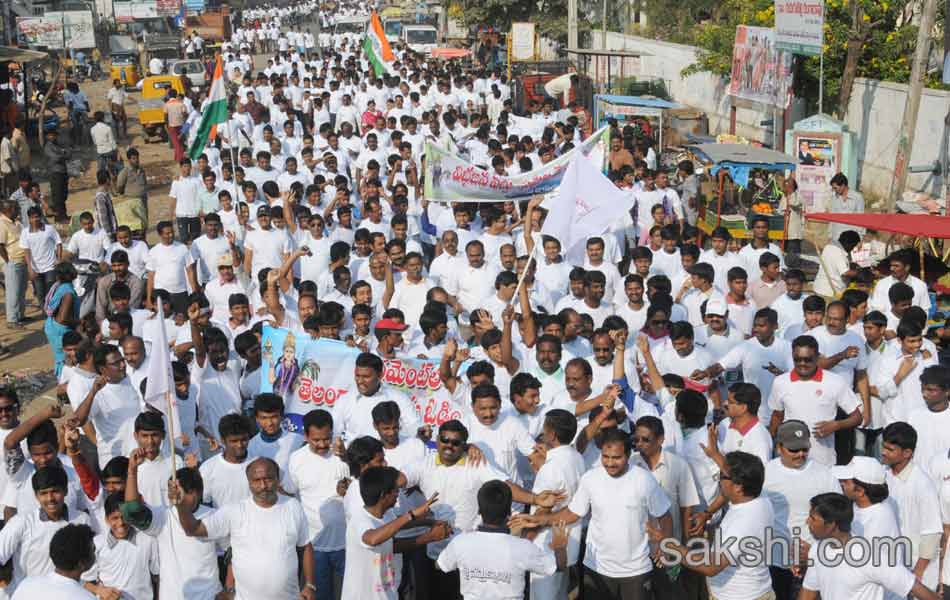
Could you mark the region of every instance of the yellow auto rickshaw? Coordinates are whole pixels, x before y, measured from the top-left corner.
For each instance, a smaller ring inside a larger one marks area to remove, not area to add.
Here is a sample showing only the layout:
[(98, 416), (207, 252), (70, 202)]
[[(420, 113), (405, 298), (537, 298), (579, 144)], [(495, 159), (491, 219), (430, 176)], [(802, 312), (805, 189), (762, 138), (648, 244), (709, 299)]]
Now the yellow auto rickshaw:
[(111, 62), (110, 80), (120, 80), (126, 89), (134, 89), (141, 78), (138, 64), (139, 58), (136, 43), (130, 36), (113, 35), (109, 38)]
[(139, 120), (144, 132), (145, 141), (149, 142), (158, 140), (167, 141), (167, 133), (165, 127), (165, 111), (164, 106), (167, 99), (168, 90), (173, 89), (181, 96), (185, 90), (181, 77), (176, 75), (147, 76), (142, 83), (142, 95), (139, 104)]

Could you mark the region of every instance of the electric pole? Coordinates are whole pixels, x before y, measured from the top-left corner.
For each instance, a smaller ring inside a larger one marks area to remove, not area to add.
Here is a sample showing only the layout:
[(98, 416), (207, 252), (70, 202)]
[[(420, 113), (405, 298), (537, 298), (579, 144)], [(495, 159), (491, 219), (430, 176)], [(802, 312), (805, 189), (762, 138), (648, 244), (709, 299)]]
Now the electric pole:
[(907, 181), (907, 170), (914, 141), (922, 91), (927, 68), (931, 39), (931, 34), (935, 19), (937, 4), (937, 0), (925, 0), (920, 17), (917, 42), (911, 72), (908, 95), (904, 110), (899, 138), (891, 192), (886, 204), (886, 212), (891, 213), (895, 211), (896, 203), (901, 197), (905, 189)]
[(577, 22), (578, 0), (568, 0), (568, 48), (574, 49), (578, 48), (578, 31)]

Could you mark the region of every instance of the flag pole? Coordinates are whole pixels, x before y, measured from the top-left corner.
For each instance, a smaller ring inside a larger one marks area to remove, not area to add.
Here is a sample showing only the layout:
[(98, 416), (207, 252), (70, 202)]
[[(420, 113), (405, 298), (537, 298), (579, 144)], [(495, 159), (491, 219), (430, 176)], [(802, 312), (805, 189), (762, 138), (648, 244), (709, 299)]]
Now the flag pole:
[(525, 265), (523, 272), (519, 278), (514, 295), (509, 302), (511, 306), (517, 301), (519, 293), (524, 283), (528, 271), (532, 263), (535, 259), (536, 248), (533, 248)]
[[(175, 444), (174, 409), (173, 399), (170, 391), (166, 391), (166, 402), (168, 407), (169, 413), (167, 417), (169, 429), (169, 437), (171, 441), (171, 479), (177, 483), (177, 470), (175, 448)], [(183, 452), (184, 450), (184, 443), (183, 445)]]
[[(233, 114), (229, 114), (228, 126), (229, 151), (231, 158), (232, 184), (234, 191), (234, 195), (232, 201), (232, 205), (239, 215), (240, 211), (238, 206), (240, 202), (240, 196), (236, 176), (236, 171), (239, 162), (238, 157), (235, 153), (236, 149), (236, 140), (233, 131)], [(240, 102), (240, 98), (237, 98), (235, 103)], [(236, 112), (236, 103), (234, 109)]]

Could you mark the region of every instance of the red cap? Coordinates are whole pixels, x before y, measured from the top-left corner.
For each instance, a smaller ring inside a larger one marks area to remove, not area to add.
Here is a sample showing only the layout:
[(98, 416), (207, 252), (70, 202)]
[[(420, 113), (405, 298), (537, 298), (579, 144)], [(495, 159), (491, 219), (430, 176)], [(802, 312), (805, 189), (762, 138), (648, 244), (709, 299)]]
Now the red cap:
[(395, 320), (390, 318), (385, 318), (387, 319), (382, 319), (375, 324), (374, 328), (377, 329), (385, 330), (404, 331), (408, 329), (408, 325), (402, 324)]

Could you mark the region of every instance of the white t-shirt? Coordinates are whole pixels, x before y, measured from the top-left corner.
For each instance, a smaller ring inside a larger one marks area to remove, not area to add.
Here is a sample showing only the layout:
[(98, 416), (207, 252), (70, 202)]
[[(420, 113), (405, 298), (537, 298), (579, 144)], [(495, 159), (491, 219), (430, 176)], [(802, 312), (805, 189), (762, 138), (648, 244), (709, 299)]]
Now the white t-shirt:
[[(876, 564), (872, 561), (866, 561), (856, 564), (849, 564), (849, 560), (840, 560), (840, 554), (843, 550), (832, 547), (822, 548), (816, 545), (810, 549), (809, 556), (812, 565), (808, 568), (802, 585), (803, 589), (819, 592), (823, 600), (883, 600), (886, 589), (900, 598), (907, 598), (915, 582), (914, 574), (905, 567)], [(820, 550), (824, 555), (819, 555)]]
[(741, 366), (742, 370), (743, 381), (754, 385), (760, 390), (762, 401), (758, 413), (760, 420), (767, 423), (771, 415), (772, 410), (767, 403), (775, 377), (767, 368), (770, 364), (787, 373), (793, 368), (792, 360), (791, 343), (785, 340), (775, 337), (769, 346), (763, 346), (756, 337), (752, 337), (733, 348), (726, 355), (719, 359), (719, 364), (725, 369), (733, 369)]
[(263, 439), (260, 432), (250, 439), (248, 450), (248, 455), (253, 458), (260, 457), (267, 457), (277, 462), (282, 475), (287, 472), (290, 456), (305, 443), (304, 438), (297, 433), (282, 431), (280, 437), (272, 442), (268, 442)]
[(159, 561), (158, 548), (154, 538), (142, 534), (130, 528), (131, 538), (119, 540), (113, 537), (111, 532), (101, 533), (94, 538), (96, 562), (91, 569), (82, 575), (83, 581), (99, 581), (102, 585), (123, 591), (121, 596), (130, 600), (152, 600), (153, 594), (151, 575), (159, 575)]
[[(799, 378), (796, 371), (792, 370), (775, 378), (768, 401), (769, 407), (775, 411), (784, 411), (784, 420), (802, 420), (813, 432), (817, 422), (834, 421), (839, 407), (848, 415), (861, 406), (860, 401), (851, 389), (850, 384), (841, 377), (828, 371), (819, 368), (811, 380), (806, 381)], [(810, 459), (832, 467), (836, 462), (836, 454), (833, 434), (820, 439), (813, 435), (810, 453)]]
[[(722, 551), (729, 559), (730, 565), (716, 575), (707, 578), (710, 594), (718, 600), (748, 600), (759, 597), (771, 591), (771, 580), (768, 565), (759, 560), (743, 559), (742, 545), (736, 544)], [(774, 523), (773, 508), (767, 499), (759, 497), (739, 504), (730, 504), (729, 509), (720, 525), (721, 539), (726, 540), (732, 538), (747, 542), (752, 539), (760, 540), (763, 548), (767, 529)]]
[[(912, 553), (910, 562), (911, 566), (918, 561), (922, 536), (943, 533), (938, 490), (923, 467), (912, 461), (896, 476), (891, 469), (886, 470), (885, 479), (889, 492), (889, 501), (895, 505), (902, 536), (910, 540)], [(936, 589), (939, 561), (933, 559), (923, 573), (922, 582), (931, 589)]]
[(248, 233), (245, 242), (245, 247), (253, 251), (252, 260), (252, 274), (255, 279), (260, 270), (267, 267), (272, 268), (279, 268), (283, 263), (284, 255), (291, 252), (291, 240), (285, 231), (272, 228), (268, 230), (256, 229)]
[(477, 445), (485, 455), (486, 459), (507, 475), (508, 479), (520, 483), (517, 471), (517, 461), (518, 453), (527, 458), (533, 451), (535, 441), (519, 420), (499, 415), (498, 419), (490, 426), (484, 425), (473, 416), (467, 422), (469, 433), (468, 442)]
[(459, 571), (461, 595), (468, 600), (518, 600), (524, 598), (524, 574), (528, 572), (537, 575), (552, 575), (557, 569), (555, 555), (549, 547), (546, 551), (530, 541), (501, 532), (480, 530), (457, 535), (440, 555), (437, 564), (443, 572)]
[(379, 519), (368, 513), (363, 507), (352, 512), (346, 531), (345, 568), (341, 597), (363, 600), (397, 600), (402, 571), (402, 556), (393, 550), (393, 537), (377, 546), (370, 546), (364, 543), (362, 537), (366, 531), (376, 529), (397, 518), (392, 509), (386, 512), (383, 519)]
[[(160, 561), (160, 581), (165, 584), (159, 587), (159, 600), (212, 600), (222, 588), (219, 581), (216, 545), (213, 540), (187, 536), (180, 524), (176, 507), (151, 507), (152, 519), (150, 527), (140, 533), (156, 538)], [(201, 520), (207, 517), (213, 510), (199, 504), (194, 514), (196, 519)]]
[(32, 233), (28, 227), (22, 230), (19, 240), (20, 247), (29, 251), (33, 270), (37, 273), (45, 273), (51, 271), (57, 263), (56, 248), (62, 244), (61, 238), (54, 227), (47, 225), (41, 230)]
[(147, 271), (154, 273), (154, 289), (163, 289), (172, 294), (187, 292), (188, 286), (186, 269), (192, 265), (194, 261), (187, 246), (175, 241), (171, 245), (157, 244), (149, 250), (146, 266)]
[[(834, 492), (841, 493), (841, 487), (830, 468), (812, 460), (807, 460), (801, 469), (792, 469), (783, 465), (780, 458), (775, 458), (765, 464), (765, 479), (762, 496), (771, 502), (774, 515), (774, 531), (775, 537), (790, 540), (797, 537), (813, 544), (814, 540), (809, 531), (806, 522), (810, 509), (810, 499), (821, 493)], [(782, 558), (776, 553), (772, 558), (774, 566), (787, 567), (795, 557)]]
[(87, 233), (85, 230), (81, 229), (75, 232), (70, 238), (66, 248), (71, 254), (79, 259), (102, 262), (111, 243), (108, 234), (102, 229), (96, 228), (91, 232)]
[(176, 218), (198, 217), (200, 209), (198, 199), (198, 193), (202, 186), (202, 180), (195, 176), (183, 177), (179, 177), (173, 181), (170, 188), (169, 196), (175, 200), (175, 214)]
[(652, 571), (649, 545), (645, 527), (648, 519), (663, 517), (671, 508), (670, 501), (651, 473), (639, 468), (630, 468), (620, 477), (612, 477), (600, 466), (583, 475), (578, 489), (567, 508), (580, 518), (591, 512), (584, 565), (599, 574), (615, 578), (632, 577)]
[(205, 234), (193, 240), (190, 250), (192, 257), (196, 264), (198, 284), (205, 284), (212, 280), (217, 278), (217, 262), (220, 257), (230, 251), (230, 245), (227, 239), (220, 235), (216, 238), (212, 239)]
[(307, 518), (310, 539), (315, 551), (328, 552), (344, 549), (346, 544), (345, 534), (346, 530), (342, 499), (337, 493), (337, 483), (342, 479), (349, 478), (350, 472), (345, 463), (332, 453), (322, 456), (312, 451), (308, 444), (291, 453), (287, 474), (283, 481), (284, 490), (299, 497)]
[(408, 278), (404, 277), (395, 284), (393, 295), (388, 305), (390, 309), (394, 308), (399, 309), (405, 314), (405, 323), (418, 323), (426, 302), (426, 297), (429, 291), (435, 285), (427, 278), (423, 278), (419, 283), (411, 283)]
[(852, 331), (846, 329), (844, 333), (839, 335), (831, 333), (824, 325), (812, 329), (809, 333), (818, 342), (820, 354), (825, 357), (829, 357), (844, 351), (849, 347), (858, 347), (858, 356), (854, 358), (846, 358), (829, 370), (841, 376), (848, 382), (853, 382), (855, 370), (867, 370), (868, 361), (865, 343), (863, 338)]
[(767, 464), (772, 458), (772, 438), (770, 432), (761, 420), (756, 420), (744, 431), (733, 424), (730, 418), (726, 418), (720, 424), (718, 429), (719, 433), (718, 443), (721, 453), (725, 455), (733, 451), (742, 451), (759, 457), (763, 464)]
[[(86, 513), (69, 508), (69, 518), (56, 521), (40, 519), (39, 505), (16, 515), (8, 521), (0, 535), (0, 560), (5, 563), (13, 558), (13, 573), (11, 585), (6, 590), (15, 591), (20, 581), (27, 577), (51, 574), (55, 568), (50, 558), (49, 549), (51, 540), (55, 533), (69, 524), (89, 524), (89, 519)], [(20, 596), (26, 598), (47, 598), (46, 593), (39, 596)]]
[(47, 600), (96, 600), (96, 596), (85, 590), (79, 582), (56, 573), (51, 573), (26, 578), (15, 590), (12, 594), (12, 600), (33, 600), (40, 598)]
[(240, 463), (231, 463), (225, 459), (223, 453), (218, 453), (201, 464), (199, 469), (203, 482), (203, 492), (202, 503), (217, 508), (238, 502), (250, 496), (250, 492), (246, 475), (246, 468), (252, 459), (249, 454)]
[[(456, 533), (473, 530), (478, 521), (477, 493), (483, 484), (492, 480), (506, 480), (508, 476), (487, 463), (476, 467), (465, 463), (464, 458), (452, 466), (442, 465), (437, 454), (427, 455), (423, 460), (407, 466), (402, 470), (407, 479), (407, 487), (418, 486), (427, 499), (437, 492), (439, 497), (431, 509), (436, 519), (447, 521)], [(437, 559), (439, 554), (448, 544), (448, 540), (427, 544), (427, 555), (433, 560)]]
[(307, 522), (302, 505), (295, 499), (279, 495), (276, 504), (266, 508), (257, 505), (252, 498), (228, 505), (214, 512), (202, 521), (210, 539), (217, 539), (229, 536), (233, 555), (232, 562), (235, 580), (236, 600), (256, 600), (262, 598), (296, 598), (299, 592), (297, 549), (310, 543)]
[(121, 455), (121, 445), (123, 441), (120, 435), (123, 425), (137, 417), (142, 408), (139, 393), (132, 387), (131, 380), (127, 377), (117, 384), (108, 383), (98, 392), (93, 400), (89, 418), (95, 429), (97, 437), (97, 449), (100, 468), (104, 468), (107, 463), (115, 456)]

